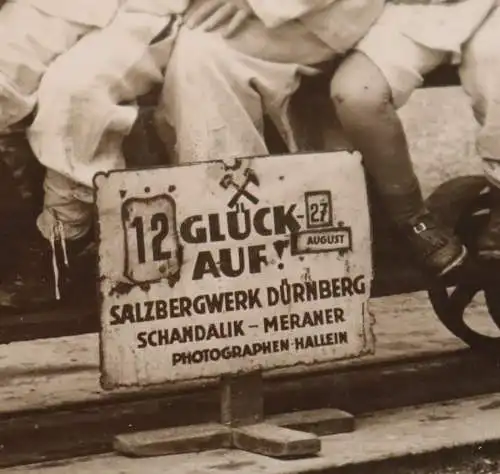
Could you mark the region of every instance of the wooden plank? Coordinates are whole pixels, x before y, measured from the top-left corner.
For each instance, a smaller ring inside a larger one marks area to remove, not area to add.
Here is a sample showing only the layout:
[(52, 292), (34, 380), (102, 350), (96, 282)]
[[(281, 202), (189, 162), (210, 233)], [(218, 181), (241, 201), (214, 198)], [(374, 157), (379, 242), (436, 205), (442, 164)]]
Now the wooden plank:
[[(0, 465), (109, 451), (115, 434), (214, 421), (219, 413), (219, 394), (214, 384), (206, 388), (183, 386), (157, 388), (157, 392), (145, 391), (106, 393), (99, 389), (98, 379), (97, 336), (83, 336), (69, 339), (26, 342), (0, 347), (0, 363), (2, 411), (0, 418), (0, 441), (5, 447), (0, 457)], [(495, 364), (469, 352), (456, 352), (462, 345), (445, 330), (432, 314), (425, 298), (419, 294), (374, 300), (370, 308), (379, 322), (375, 329), (378, 342), (377, 355), (351, 363), (326, 366), (321, 373), (300, 375), (300, 366), (294, 372), (280, 371), (265, 383), (265, 408), (268, 415), (327, 406), (336, 406), (355, 414), (379, 409), (484, 393), (500, 390)]]
[(120, 453), (133, 457), (143, 457), (162, 456), (175, 454), (190, 453), (226, 448), (230, 448), (232, 444), (232, 433), (230, 428), (217, 423), (202, 424), (166, 429), (162, 429), (119, 435), (115, 438), (113, 445), (114, 449)]
[(355, 429), (355, 418), (350, 414), (341, 410), (330, 408), (321, 409), (304, 411), (296, 411), (275, 416), (267, 419), (266, 421), (271, 424), (296, 430), (312, 433), (318, 436), (322, 436), (336, 434), (351, 432)]
[(308, 457), (313, 456), (319, 453), (321, 449), (321, 441), (317, 436), (309, 433), (301, 432), (265, 423), (255, 425), (242, 427), (233, 429), (233, 443), (236, 448), (265, 456), (277, 458)]
[[(58, 459), (80, 455), (104, 453), (112, 450), (114, 436), (128, 432), (159, 429), (184, 425), (213, 422), (219, 414), (219, 398), (217, 389), (204, 389), (181, 395), (160, 396), (110, 403), (88, 403), (69, 406), (56, 410), (46, 410), (15, 414), (0, 418), (0, 442), (3, 446), (0, 456), (0, 467), (7, 467), (15, 464)], [(266, 384), (266, 414), (273, 415), (296, 410), (308, 410), (326, 406), (338, 406), (356, 415), (374, 411), (500, 391), (500, 382), (495, 364), (469, 352), (464, 352), (418, 362), (377, 365), (339, 373), (318, 375), (286, 381), (275, 381)]]
[(14, 342), (42, 339), (64, 337), (98, 332), (99, 328), (98, 314), (96, 310), (78, 307), (63, 307), (50, 311), (51, 310), (28, 313), (14, 313), (0, 314), (0, 344), (8, 344)]
[[(214, 386), (215, 380), (155, 387), (150, 389), (122, 389), (111, 392), (104, 391), (99, 385), (98, 335), (87, 335), (74, 337), (21, 342), (15, 344), (0, 346), (0, 398), (2, 402), (0, 413), (8, 417), (8, 413), (30, 410), (40, 410), (95, 401), (110, 403), (139, 395), (146, 396), (155, 396), (159, 393), (182, 393), (208, 384)], [(376, 354), (353, 361), (321, 364), (314, 370), (325, 372), (346, 370), (376, 364), (436, 357), (445, 353), (451, 353), (464, 348), (463, 344), (449, 333), (433, 314), (429, 303), (422, 294), (394, 296), (370, 301), (370, 311), (376, 319), (375, 334), (377, 341)], [(266, 378), (292, 378), (307, 373), (303, 367), (299, 366), (294, 368), (282, 369), (266, 374)], [(480, 301), (472, 308), (478, 319), (475, 327), (480, 331), (487, 333), (489, 328), (485, 310)]]

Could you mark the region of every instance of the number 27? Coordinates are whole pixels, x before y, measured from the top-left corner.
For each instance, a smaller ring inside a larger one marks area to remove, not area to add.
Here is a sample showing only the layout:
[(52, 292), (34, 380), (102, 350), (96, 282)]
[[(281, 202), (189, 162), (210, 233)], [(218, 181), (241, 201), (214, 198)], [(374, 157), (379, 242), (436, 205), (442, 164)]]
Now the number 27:
[[(320, 202), (322, 203), (312, 203), (310, 207), (311, 211), (311, 221), (315, 223), (319, 223), (324, 221), (327, 214), (328, 207), (328, 203), (324, 202)], [(320, 214), (319, 219), (318, 217), (318, 213)]]

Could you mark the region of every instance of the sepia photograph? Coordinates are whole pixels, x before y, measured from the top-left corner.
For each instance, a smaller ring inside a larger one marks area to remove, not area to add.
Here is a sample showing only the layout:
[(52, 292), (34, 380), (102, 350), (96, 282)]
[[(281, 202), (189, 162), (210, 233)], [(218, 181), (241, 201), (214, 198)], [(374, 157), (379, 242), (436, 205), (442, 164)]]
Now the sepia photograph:
[(500, 474), (500, 0), (0, 0), (0, 474)]

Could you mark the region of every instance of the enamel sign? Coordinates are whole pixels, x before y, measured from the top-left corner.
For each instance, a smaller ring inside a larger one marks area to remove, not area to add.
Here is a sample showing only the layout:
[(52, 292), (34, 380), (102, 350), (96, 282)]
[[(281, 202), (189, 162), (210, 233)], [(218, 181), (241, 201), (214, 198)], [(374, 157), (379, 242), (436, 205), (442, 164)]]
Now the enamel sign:
[(230, 165), (217, 161), (166, 168), (120, 171), (96, 175), (95, 184), (99, 228), (101, 347), (102, 382), (104, 387), (139, 386), (239, 373), (259, 368), (263, 370), (355, 358), (374, 350), (371, 323), (367, 309), (372, 273), (370, 228), (365, 181), (359, 155), (344, 152), (276, 156), (241, 159)]

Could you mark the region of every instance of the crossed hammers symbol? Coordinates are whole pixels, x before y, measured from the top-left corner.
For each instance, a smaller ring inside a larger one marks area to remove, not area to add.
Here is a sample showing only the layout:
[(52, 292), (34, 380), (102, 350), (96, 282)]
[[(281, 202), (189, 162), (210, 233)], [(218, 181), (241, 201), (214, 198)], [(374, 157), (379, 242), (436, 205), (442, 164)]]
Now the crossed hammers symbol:
[(244, 172), (245, 179), (241, 185), (240, 185), (233, 180), (233, 176), (229, 174), (224, 175), (220, 182), (220, 184), (224, 189), (228, 189), (230, 186), (236, 189), (236, 192), (230, 200), (228, 206), (232, 208), (236, 206), (239, 199), (243, 196), (245, 197), (254, 204), (258, 204), (259, 199), (248, 191), (246, 189), (250, 183), (259, 186), (259, 181), (257, 176), (254, 171), (247, 167)]

